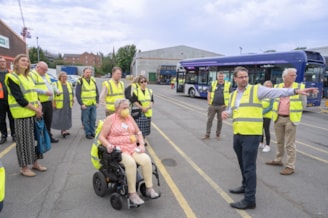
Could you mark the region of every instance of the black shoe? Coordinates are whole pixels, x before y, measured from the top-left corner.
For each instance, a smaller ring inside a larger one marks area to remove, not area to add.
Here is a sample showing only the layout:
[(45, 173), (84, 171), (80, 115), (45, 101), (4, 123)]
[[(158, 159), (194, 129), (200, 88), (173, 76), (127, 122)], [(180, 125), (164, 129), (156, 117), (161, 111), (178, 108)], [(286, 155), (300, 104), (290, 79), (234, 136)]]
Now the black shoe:
[(91, 135), (94, 139), (95, 135), (95, 134), (91, 134)]
[(0, 141), (0, 144), (4, 144), (7, 140), (7, 138), (6, 137), (2, 137)]
[(51, 143), (58, 143), (60, 141), (58, 139), (52, 138), (51, 139)]
[(89, 139), (93, 139), (92, 135), (86, 135), (86, 138)]
[(242, 186), (234, 189), (229, 189), (229, 192), (235, 194), (240, 194), (245, 193), (245, 190)]
[(241, 200), (241, 201), (233, 203), (230, 203), (230, 206), (237, 209), (252, 209), (256, 208), (256, 203), (254, 202), (249, 202), (245, 200)]

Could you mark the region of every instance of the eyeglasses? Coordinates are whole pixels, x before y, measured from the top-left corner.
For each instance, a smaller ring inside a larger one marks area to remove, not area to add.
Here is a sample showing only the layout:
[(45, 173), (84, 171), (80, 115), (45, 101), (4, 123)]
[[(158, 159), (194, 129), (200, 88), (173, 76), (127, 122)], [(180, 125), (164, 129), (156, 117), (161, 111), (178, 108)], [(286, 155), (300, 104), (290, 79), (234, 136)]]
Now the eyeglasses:
[(241, 76), (236, 78), (240, 79), (247, 79), (249, 77), (247, 76)]
[(148, 82), (144, 80), (139, 82), (142, 83), (140, 84), (146, 83)]

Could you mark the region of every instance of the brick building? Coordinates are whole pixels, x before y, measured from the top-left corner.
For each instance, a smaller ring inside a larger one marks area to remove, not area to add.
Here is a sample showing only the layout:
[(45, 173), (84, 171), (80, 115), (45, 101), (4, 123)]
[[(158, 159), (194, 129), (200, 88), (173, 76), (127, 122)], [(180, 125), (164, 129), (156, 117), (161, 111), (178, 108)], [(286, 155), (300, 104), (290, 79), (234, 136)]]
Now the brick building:
[(78, 64), (86, 66), (90, 66), (101, 67), (102, 63), (101, 57), (100, 55), (96, 55), (92, 53), (85, 52), (81, 54), (64, 54), (63, 57), (64, 62), (70, 64), (74, 65)]
[(4, 57), (6, 60), (8, 69), (10, 69), (10, 67), (13, 63), (15, 56), (19, 54), (25, 54), (27, 53), (27, 49), (26, 44), (22, 38), (22, 37), (17, 34), (1, 20), (0, 21), (0, 56)]

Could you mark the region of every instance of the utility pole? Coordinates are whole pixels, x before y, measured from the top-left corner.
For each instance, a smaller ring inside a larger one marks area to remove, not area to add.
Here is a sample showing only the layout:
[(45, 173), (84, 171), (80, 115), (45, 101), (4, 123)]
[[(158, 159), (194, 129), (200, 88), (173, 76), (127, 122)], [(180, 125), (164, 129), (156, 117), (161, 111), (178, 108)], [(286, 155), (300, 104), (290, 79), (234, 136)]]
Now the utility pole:
[(38, 39), (39, 37), (38, 36), (36, 37), (37, 41), (37, 61), (39, 62), (40, 61), (39, 50)]

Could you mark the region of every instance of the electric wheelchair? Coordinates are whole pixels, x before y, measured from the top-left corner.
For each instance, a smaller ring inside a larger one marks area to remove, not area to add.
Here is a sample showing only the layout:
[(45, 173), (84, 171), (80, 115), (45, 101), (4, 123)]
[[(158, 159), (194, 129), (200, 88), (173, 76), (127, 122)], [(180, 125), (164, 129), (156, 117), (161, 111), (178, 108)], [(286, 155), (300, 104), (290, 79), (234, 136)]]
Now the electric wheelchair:
[[(98, 147), (98, 155), (100, 162), (101, 166), (99, 170), (93, 174), (93, 187), (96, 194), (101, 197), (105, 196), (108, 193), (110, 193), (110, 202), (112, 207), (117, 210), (121, 210), (123, 206), (123, 199), (127, 199), (127, 208), (136, 208), (140, 206), (135, 204), (129, 199), (127, 180), (125, 174), (125, 170), (124, 166), (120, 163), (122, 158), (121, 154), (121, 150), (116, 148), (110, 153), (108, 153), (106, 148), (100, 144)], [(138, 164), (137, 166), (137, 173), (136, 186), (137, 190), (141, 195), (139, 196), (147, 197), (146, 192), (146, 188), (144, 180), (138, 171)], [(152, 163), (153, 170), (152, 174), (157, 180), (157, 186), (160, 186), (158, 170), (156, 164)]]

